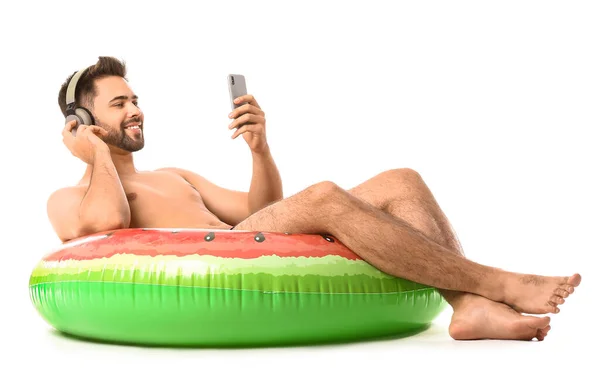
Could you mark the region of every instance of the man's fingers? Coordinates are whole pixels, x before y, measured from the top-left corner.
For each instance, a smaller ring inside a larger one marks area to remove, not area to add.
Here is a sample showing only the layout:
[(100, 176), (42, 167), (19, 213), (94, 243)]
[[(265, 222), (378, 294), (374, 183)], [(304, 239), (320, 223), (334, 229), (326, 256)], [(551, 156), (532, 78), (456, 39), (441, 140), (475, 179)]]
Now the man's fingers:
[(68, 133), (70, 133), (71, 129), (75, 126), (77, 121), (75, 120), (73, 120), (66, 123), (63, 129), (63, 134), (65, 135)]
[(229, 118), (236, 118), (245, 113), (250, 113), (261, 116), (265, 117), (265, 113), (259, 108), (250, 104), (250, 105), (245, 104), (235, 109), (230, 113), (228, 114)]
[(260, 109), (260, 107), (257, 102), (253, 95), (249, 94), (241, 96), (240, 96), (233, 101), (237, 104), (239, 104), (243, 102), (247, 102), (254, 106), (255, 106)]
[(76, 125), (78, 121), (74, 120), (68, 122), (65, 126), (63, 130), (63, 138), (66, 139), (70, 137), (74, 137), (82, 136), (85, 132), (90, 131), (94, 134), (100, 137), (104, 137), (109, 134), (107, 130), (101, 127), (94, 125), (80, 125), (77, 127), (75, 135), (73, 136), (72, 131)]
[(245, 125), (237, 129), (231, 137), (233, 139), (246, 132), (252, 132), (257, 133), (257, 134), (262, 132), (260, 126), (257, 124), (252, 124), (248, 125)]
[(253, 123), (264, 123), (264, 120), (262, 116), (247, 113), (234, 120), (228, 127), (229, 129), (233, 129), (233, 128), (241, 126), (242, 124)]
[(85, 125), (79, 125), (76, 130), (76, 136), (78, 136), (82, 134), (84, 130), (89, 126)]
[(99, 134), (103, 136), (107, 136), (108, 135), (108, 131), (103, 128), (102, 128), (98, 126), (92, 125), (93, 126), (89, 126), (89, 129), (96, 134)]

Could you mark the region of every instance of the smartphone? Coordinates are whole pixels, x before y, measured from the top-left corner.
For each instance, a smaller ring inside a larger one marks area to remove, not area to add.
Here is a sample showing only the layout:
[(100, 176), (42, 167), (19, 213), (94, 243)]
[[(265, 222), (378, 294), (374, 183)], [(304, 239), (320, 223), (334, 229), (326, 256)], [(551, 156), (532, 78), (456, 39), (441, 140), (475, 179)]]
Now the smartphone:
[(239, 104), (236, 104), (232, 101), (236, 98), (247, 94), (246, 83), (244, 75), (236, 74), (228, 74), (228, 85), (231, 105), (232, 111), (245, 103), (243, 102)]

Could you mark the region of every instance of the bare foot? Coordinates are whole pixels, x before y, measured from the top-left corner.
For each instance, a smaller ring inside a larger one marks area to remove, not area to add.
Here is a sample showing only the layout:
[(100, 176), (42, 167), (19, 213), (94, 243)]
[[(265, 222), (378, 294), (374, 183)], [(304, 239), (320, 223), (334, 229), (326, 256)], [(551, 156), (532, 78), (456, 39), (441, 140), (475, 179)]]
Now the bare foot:
[(575, 289), (581, 282), (581, 275), (575, 274), (570, 277), (551, 277), (532, 275), (525, 275), (520, 274), (512, 276), (506, 287), (503, 302), (509, 305), (519, 312), (534, 314), (557, 313), (560, 311), (558, 305), (564, 304), (566, 298), (573, 293)]
[(474, 294), (465, 294), (461, 300), (454, 307), (454, 311), (449, 329), (450, 336), (454, 339), (459, 340), (490, 339), (519, 340), (531, 340), (536, 337), (539, 342), (543, 340), (550, 329), (550, 317), (523, 316), (505, 304), (499, 303)]

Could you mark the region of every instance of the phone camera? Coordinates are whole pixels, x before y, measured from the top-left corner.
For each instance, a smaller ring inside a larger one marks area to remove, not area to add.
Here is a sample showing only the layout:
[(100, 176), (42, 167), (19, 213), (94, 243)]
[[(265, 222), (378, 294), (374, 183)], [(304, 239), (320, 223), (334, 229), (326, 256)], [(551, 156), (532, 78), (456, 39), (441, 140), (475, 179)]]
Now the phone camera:
[(234, 77), (232, 75), (231, 80), (231, 84), (234, 85), (235, 85)]

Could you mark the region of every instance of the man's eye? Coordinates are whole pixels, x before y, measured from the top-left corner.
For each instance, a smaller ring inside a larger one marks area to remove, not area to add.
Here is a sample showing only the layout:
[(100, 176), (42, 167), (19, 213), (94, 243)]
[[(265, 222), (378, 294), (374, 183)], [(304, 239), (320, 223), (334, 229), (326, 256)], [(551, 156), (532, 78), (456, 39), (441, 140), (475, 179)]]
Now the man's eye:
[(133, 101), (133, 104), (136, 106), (138, 106), (138, 101)]
[(122, 103), (118, 103), (113, 106), (119, 107), (122, 107), (124, 105)]

